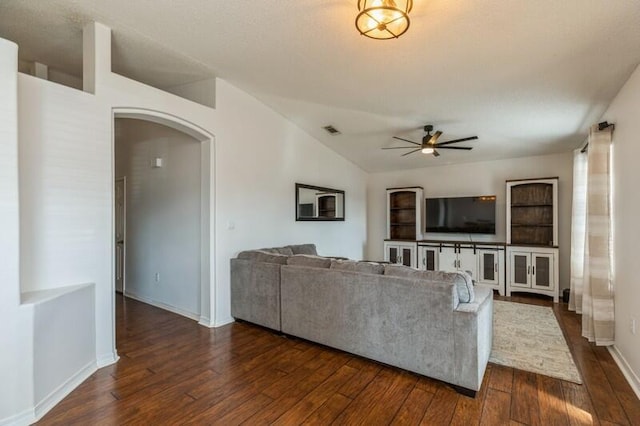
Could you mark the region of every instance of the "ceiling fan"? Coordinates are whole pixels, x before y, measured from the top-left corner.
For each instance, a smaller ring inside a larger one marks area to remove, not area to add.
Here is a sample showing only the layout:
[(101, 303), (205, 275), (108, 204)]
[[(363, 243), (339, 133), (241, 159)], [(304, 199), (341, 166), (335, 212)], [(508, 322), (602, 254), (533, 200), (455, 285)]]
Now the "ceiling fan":
[(423, 130), (427, 133), (422, 137), (422, 143), (415, 142), (402, 138), (394, 136), (392, 137), (395, 139), (410, 143), (418, 147), (411, 146), (397, 147), (383, 147), (382, 150), (391, 149), (410, 149), (412, 150), (403, 154), (400, 156), (405, 156), (415, 152), (420, 151), (425, 154), (433, 154), (436, 158), (440, 155), (437, 150), (438, 149), (472, 150), (472, 147), (447, 146), (449, 145), (461, 142), (475, 140), (479, 138), (477, 136), (473, 136), (449, 141), (437, 143), (437, 141), (443, 132), (437, 130), (432, 136), (433, 126), (431, 125), (425, 125)]

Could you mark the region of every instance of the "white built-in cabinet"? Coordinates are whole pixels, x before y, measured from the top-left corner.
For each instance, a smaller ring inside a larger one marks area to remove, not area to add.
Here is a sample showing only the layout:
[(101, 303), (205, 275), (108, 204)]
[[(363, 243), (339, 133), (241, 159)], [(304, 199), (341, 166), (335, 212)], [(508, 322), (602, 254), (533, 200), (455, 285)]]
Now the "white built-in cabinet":
[(507, 252), (509, 261), (507, 295), (510, 296), (512, 292), (523, 291), (551, 296), (556, 304), (559, 299), (559, 288), (558, 248), (534, 247), (529, 247), (509, 246)]
[(452, 272), (461, 271), (469, 272), (476, 283), (492, 287), (501, 295), (505, 295), (505, 246), (501, 243), (474, 243), (440, 242), (436, 240), (423, 240), (418, 243), (418, 269), (424, 270)]
[(557, 303), (559, 298), (559, 260), (558, 237), (558, 178), (543, 178), (512, 181), (506, 182), (507, 232), (507, 296), (520, 291), (548, 295)]
[(384, 260), (389, 263), (407, 266), (414, 268), (418, 268), (417, 253), (417, 246), (416, 242), (400, 241), (384, 241)]

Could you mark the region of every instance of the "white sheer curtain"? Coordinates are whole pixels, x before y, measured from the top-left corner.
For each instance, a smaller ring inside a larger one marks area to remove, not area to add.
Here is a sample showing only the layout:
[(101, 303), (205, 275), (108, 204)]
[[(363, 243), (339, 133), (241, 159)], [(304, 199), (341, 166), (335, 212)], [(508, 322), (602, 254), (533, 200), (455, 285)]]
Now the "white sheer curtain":
[(579, 149), (574, 150), (573, 173), (573, 191), (571, 233), (571, 268), (569, 310), (582, 314), (584, 257), (586, 226), (587, 190), (587, 153)]
[(587, 162), (576, 153), (574, 157), (574, 189), (572, 235), (571, 272), (571, 293), (569, 309), (582, 313), (582, 335), (598, 345), (610, 345), (614, 343), (614, 296), (611, 275), (611, 238), (610, 159), (612, 132), (612, 126), (600, 131), (595, 124), (590, 130)]

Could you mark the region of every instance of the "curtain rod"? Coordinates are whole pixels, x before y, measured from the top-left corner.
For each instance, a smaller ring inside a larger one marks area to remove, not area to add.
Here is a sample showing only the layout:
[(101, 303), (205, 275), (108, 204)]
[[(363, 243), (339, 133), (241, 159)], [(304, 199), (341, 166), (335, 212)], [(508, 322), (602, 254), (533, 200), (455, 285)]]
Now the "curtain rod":
[[(612, 132), (615, 128), (615, 125), (612, 123), (608, 123), (607, 121), (603, 121), (605, 122), (598, 123), (598, 130), (601, 131), (607, 128), (612, 126)], [(580, 152), (583, 153), (587, 152), (589, 143), (587, 142)]]

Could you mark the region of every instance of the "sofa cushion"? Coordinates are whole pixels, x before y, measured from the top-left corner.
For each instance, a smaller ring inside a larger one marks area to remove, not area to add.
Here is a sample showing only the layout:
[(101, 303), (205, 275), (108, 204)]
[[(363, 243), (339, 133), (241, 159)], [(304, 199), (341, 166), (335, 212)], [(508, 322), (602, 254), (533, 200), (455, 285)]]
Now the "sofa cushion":
[(386, 265), (384, 275), (404, 277), (408, 278), (421, 279), (427, 281), (436, 281), (455, 284), (460, 303), (469, 303), (474, 301), (474, 295), (473, 282), (471, 277), (468, 273), (464, 272), (425, 271), (417, 270), (409, 267), (398, 265)]
[(289, 256), (294, 254), (292, 250), (287, 246), (283, 247), (279, 247), (265, 248), (257, 249), (260, 251), (266, 252), (270, 253), (281, 254)]
[(284, 255), (276, 253), (272, 253), (262, 250), (251, 250), (245, 251), (239, 253), (237, 257), (239, 259), (251, 260), (258, 262), (273, 263), (285, 265), (289, 256)]
[(374, 262), (368, 262), (344, 260), (339, 260), (333, 259), (329, 268), (338, 270), (359, 272), (378, 275), (383, 274), (384, 270), (384, 265)]
[(319, 256), (299, 254), (287, 257), (287, 265), (302, 266), (306, 266), (320, 268), (329, 268), (331, 264), (331, 259)]
[(317, 252), (315, 244), (301, 244), (299, 245), (290, 245), (286, 247), (290, 249), (291, 249), (293, 255), (299, 254), (312, 255), (317, 256)]

